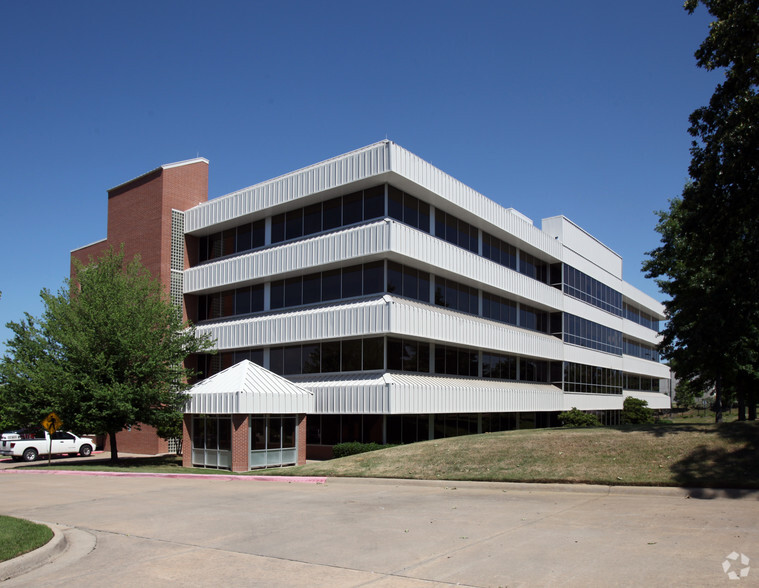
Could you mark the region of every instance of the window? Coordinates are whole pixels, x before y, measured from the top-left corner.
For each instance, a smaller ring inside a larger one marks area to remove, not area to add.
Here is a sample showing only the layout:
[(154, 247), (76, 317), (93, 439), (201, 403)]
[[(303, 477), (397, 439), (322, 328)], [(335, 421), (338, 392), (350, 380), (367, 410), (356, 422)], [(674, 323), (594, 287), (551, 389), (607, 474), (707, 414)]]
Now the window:
[(435, 277), (435, 304), (463, 312), (474, 314), (478, 314), (478, 290), (457, 282), (443, 278)]
[(478, 376), (479, 366), (479, 351), (438, 344), (435, 347), (435, 356), (434, 369), (435, 373), (458, 376)]
[(545, 262), (530, 254), (524, 252), (520, 252), (519, 270), (522, 274), (542, 282), (547, 283), (548, 281), (548, 264)]
[(413, 340), (393, 338), (389, 337), (387, 340), (387, 369), (400, 371), (419, 372), (425, 373), (429, 372), (429, 344), (425, 342), (421, 342)]
[(547, 333), (549, 325), (549, 314), (545, 311), (534, 308), (527, 305), (521, 304), (519, 308), (519, 326), (528, 329)]
[(428, 204), (409, 194), (405, 193), (398, 189), (392, 186), (388, 186), (388, 216), (420, 230), (429, 233), (430, 229), (430, 209)]
[(568, 343), (582, 346), (600, 351), (617, 355), (622, 355), (622, 333), (613, 329), (564, 312), (564, 341)]
[(567, 294), (618, 316), (622, 316), (623, 312), (622, 305), (622, 296), (619, 292), (572, 267), (565, 264), (563, 267), (563, 282), (564, 286), (563, 291)]

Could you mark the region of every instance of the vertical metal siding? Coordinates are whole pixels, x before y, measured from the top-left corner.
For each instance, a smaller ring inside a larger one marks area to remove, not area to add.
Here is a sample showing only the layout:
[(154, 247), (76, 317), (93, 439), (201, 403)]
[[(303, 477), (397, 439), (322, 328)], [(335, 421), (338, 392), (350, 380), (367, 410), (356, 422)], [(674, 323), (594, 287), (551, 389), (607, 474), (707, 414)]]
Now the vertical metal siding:
[(392, 171), (401, 175), (447, 200), (453, 204), (481, 218), (523, 241), (555, 258), (560, 260), (561, 246), (555, 239), (532, 224), (527, 222), (500, 205), (403, 148), (393, 143), (390, 147), (391, 153)]
[(243, 216), (251, 214), (259, 210), (286, 203), (305, 196), (368, 178), (388, 171), (387, 142), (380, 142), (366, 147), (305, 168), (199, 205), (187, 211), (185, 230), (189, 233)]
[(387, 304), (382, 300), (375, 301), (259, 316), (247, 319), (206, 325), (199, 325), (196, 330), (198, 334), (208, 333), (216, 342), (215, 348), (222, 350), (285, 344), (326, 339), (354, 337), (387, 332), (388, 322)]
[(469, 282), (478, 287), (485, 285), (494, 290), (558, 310), (562, 308), (562, 294), (559, 290), (403, 224), (393, 221), (380, 221), (263, 250), (195, 267), (185, 271), (184, 293), (193, 293), (258, 281), (293, 272), (303, 272), (333, 263), (359, 262), (362, 257), (392, 253), (402, 256), (411, 265), (421, 262), (438, 270), (438, 275), (453, 275), (457, 281)]

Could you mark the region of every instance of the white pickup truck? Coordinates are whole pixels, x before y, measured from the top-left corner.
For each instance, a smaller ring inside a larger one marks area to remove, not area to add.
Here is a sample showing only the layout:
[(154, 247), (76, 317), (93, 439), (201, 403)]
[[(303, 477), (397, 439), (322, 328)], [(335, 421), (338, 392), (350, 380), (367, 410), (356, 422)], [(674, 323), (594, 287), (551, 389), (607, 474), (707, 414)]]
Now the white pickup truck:
[(3, 433), (0, 439), (0, 456), (10, 456), (15, 462), (21, 460), (32, 462), (36, 460), (39, 455), (54, 455), (67, 454), (71, 456), (79, 455), (86, 457), (91, 456), (95, 443), (91, 438), (81, 438), (69, 432), (57, 431), (51, 435), (43, 429), (22, 429), (17, 431)]

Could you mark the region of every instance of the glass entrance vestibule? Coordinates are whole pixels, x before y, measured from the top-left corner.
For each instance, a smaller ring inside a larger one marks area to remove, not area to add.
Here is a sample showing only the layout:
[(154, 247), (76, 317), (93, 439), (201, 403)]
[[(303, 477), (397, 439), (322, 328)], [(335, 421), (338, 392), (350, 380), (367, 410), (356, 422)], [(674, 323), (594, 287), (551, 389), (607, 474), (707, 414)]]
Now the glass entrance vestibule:
[(252, 415), (207, 415), (197, 414), (186, 420), (192, 442), (191, 457), (191, 466), (198, 467), (229, 469), (236, 471), (290, 465), (296, 465), (298, 461), (300, 433), (299, 424), (305, 420), (305, 416), (292, 414)]

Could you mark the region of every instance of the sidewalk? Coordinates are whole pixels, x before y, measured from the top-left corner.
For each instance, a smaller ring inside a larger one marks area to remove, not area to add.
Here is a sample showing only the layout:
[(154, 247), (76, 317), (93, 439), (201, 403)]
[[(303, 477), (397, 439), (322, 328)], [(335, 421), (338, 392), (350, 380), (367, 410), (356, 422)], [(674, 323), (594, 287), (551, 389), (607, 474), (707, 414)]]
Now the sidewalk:
[(697, 500), (681, 489), (565, 486), (522, 484), (388, 480), (329, 479), (324, 483), (294, 483), (290, 480), (239, 482), (240, 478), (209, 476), (176, 479), (160, 476), (44, 475), (3, 471), (0, 477), (4, 513), (60, 526), (69, 547), (58, 559), (7, 581), (5, 585), (108, 586), (215, 586), (228, 583), (269, 586), (431, 586), (457, 584), (476, 586), (523, 586), (546, 585), (579, 586), (717, 586), (729, 581), (721, 565), (733, 551), (759, 561), (759, 513), (755, 494), (738, 499)]

